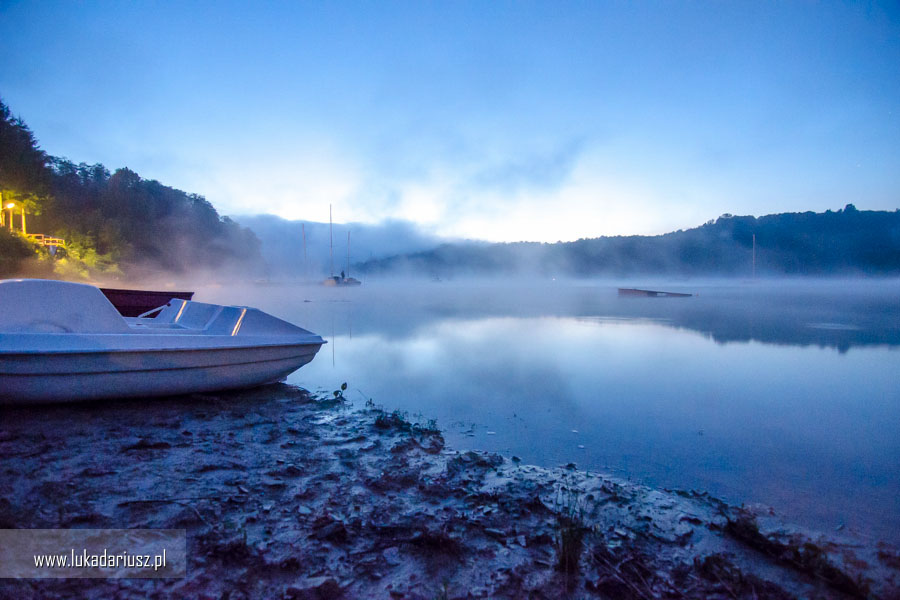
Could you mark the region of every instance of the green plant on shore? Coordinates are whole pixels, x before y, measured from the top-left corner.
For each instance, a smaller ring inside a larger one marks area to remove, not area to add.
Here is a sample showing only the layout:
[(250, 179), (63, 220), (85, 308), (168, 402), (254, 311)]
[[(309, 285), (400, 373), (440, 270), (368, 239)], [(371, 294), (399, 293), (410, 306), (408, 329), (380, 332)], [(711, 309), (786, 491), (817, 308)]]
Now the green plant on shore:
[(374, 424), (376, 428), (383, 429), (398, 429), (404, 431), (408, 431), (412, 429), (412, 424), (408, 421), (406, 413), (397, 409), (390, 413), (387, 412), (382, 409), (376, 409), (377, 415)]
[(431, 418), (426, 421), (424, 415), (419, 412), (411, 416), (417, 420), (411, 421), (409, 412), (397, 409), (389, 413), (382, 405), (378, 404), (371, 398), (360, 392), (366, 400), (365, 407), (375, 413), (374, 426), (379, 429), (395, 429), (425, 435), (442, 434), (436, 419)]
[(437, 595), (434, 596), (434, 600), (449, 600), (448, 587), (448, 582), (444, 581), (441, 585), (440, 589), (438, 590)]
[(377, 407), (372, 402), (371, 407), (376, 413), (374, 424), (377, 429), (394, 429), (412, 432), (418, 434), (441, 434), (436, 419), (429, 419), (424, 426), (418, 422), (413, 423), (409, 419), (409, 415), (406, 411), (402, 411), (398, 409), (389, 413), (381, 407)]
[(580, 560), (584, 545), (584, 537), (588, 529), (585, 519), (586, 514), (585, 501), (578, 490), (569, 485), (562, 484), (557, 490), (556, 502), (558, 527), (557, 538), (557, 569), (568, 575), (578, 573)]

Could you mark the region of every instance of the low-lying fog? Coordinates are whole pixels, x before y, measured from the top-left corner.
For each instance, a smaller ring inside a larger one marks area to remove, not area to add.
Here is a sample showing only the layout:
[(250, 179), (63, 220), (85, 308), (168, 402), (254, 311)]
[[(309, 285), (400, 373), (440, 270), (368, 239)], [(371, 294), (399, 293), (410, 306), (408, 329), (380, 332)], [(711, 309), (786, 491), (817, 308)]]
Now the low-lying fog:
[[(766, 503), (788, 519), (826, 531), (843, 526), (883, 539), (900, 543), (900, 280), (667, 281), (566, 282), (546, 281), (394, 282), (365, 281), (360, 288), (289, 285), (231, 286), (198, 288), (195, 300), (255, 306), (323, 335), (329, 341), (314, 361), (291, 376), (288, 382), (328, 393), (346, 380), (354, 403), (370, 398), (388, 410), (399, 409), (438, 421), (452, 447), (496, 450), (542, 466), (574, 462), (582, 469), (609, 471), (628, 478), (664, 487), (707, 490), (731, 502)], [(692, 293), (690, 298), (620, 298), (617, 286)]]

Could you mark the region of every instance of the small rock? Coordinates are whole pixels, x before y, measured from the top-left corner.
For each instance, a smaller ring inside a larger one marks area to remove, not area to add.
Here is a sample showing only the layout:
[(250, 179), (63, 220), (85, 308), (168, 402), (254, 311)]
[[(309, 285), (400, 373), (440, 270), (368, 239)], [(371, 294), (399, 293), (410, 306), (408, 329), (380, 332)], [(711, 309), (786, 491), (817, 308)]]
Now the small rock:
[(289, 586), (285, 589), (284, 596), (285, 600), (321, 600), (342, 597), (343, 591), (335, 579), (323, 576), (307, 579), (304, 583), (296, 585)]
[(347, 532), (345, 526), (339, 521), (333, 521), (317, 529), (313, 535), (320, 540), (325, 540), (335, 542), (344, 542), (347, 538)]
[(122, 451), (143, 450), (168, 449), (172, 446), (166, 442), (151, 442), (147, 440), (140, 440), (138, 443), (128, 446), (122, 448)]
[(400, 556), (400, 552), (398, 547), (389, 547), (382, 552), (382, 554), (385, 559), (390, 565), (394, 566), (398, 565), (402, 563)]

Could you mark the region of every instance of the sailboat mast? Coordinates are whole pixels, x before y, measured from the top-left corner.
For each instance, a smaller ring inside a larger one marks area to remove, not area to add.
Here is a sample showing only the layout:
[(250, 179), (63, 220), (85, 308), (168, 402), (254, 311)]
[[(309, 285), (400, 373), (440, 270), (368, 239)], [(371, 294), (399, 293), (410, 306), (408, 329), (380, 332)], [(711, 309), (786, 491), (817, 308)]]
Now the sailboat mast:
[(306, 243), (305, 228), (305, 224), (301, 223), (302, 240), (303, 244), (304, 264), (304, 278), (308, 280), (308, 269), (307, 252)]
[(350, 275), (350, 232), (348, 229), (347, 256), (347, 276), (349, 279)]
[(333, 245), (333, 233), (332, 210), (332, 206), (330, 203), (329, 208), (329, 214), (330, 236), (330, 259), (331, 277), (334, 277), (334, 268)]
[(752, 276), (755, 280), (756, 274), (756, 243), (755, 232), (752, 237)]

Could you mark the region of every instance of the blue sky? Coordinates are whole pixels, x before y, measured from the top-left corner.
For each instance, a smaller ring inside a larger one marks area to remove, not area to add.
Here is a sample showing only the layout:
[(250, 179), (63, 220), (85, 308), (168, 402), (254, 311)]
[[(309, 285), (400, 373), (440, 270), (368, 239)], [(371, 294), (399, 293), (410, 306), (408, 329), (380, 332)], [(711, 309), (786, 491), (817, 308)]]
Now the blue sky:
[(900, 8), (897, 3), (779, 2), (12, 2), (0, 0), (0, 97), (32, 127), (45, 151), (74, 160), (130, 167), (144, 177), (204, 195), (224, 214), (273, 213), (290, 219), (325, 220), (332, 203), (336, 221), (410, 220), (435, 234), (505, 241), (524, 240), (555, 241), (614, 234), (650, 234), (694, 226), (722, 213), (747, 214), (838, 208), (851, 201), (861, 209), (900, 209)]

